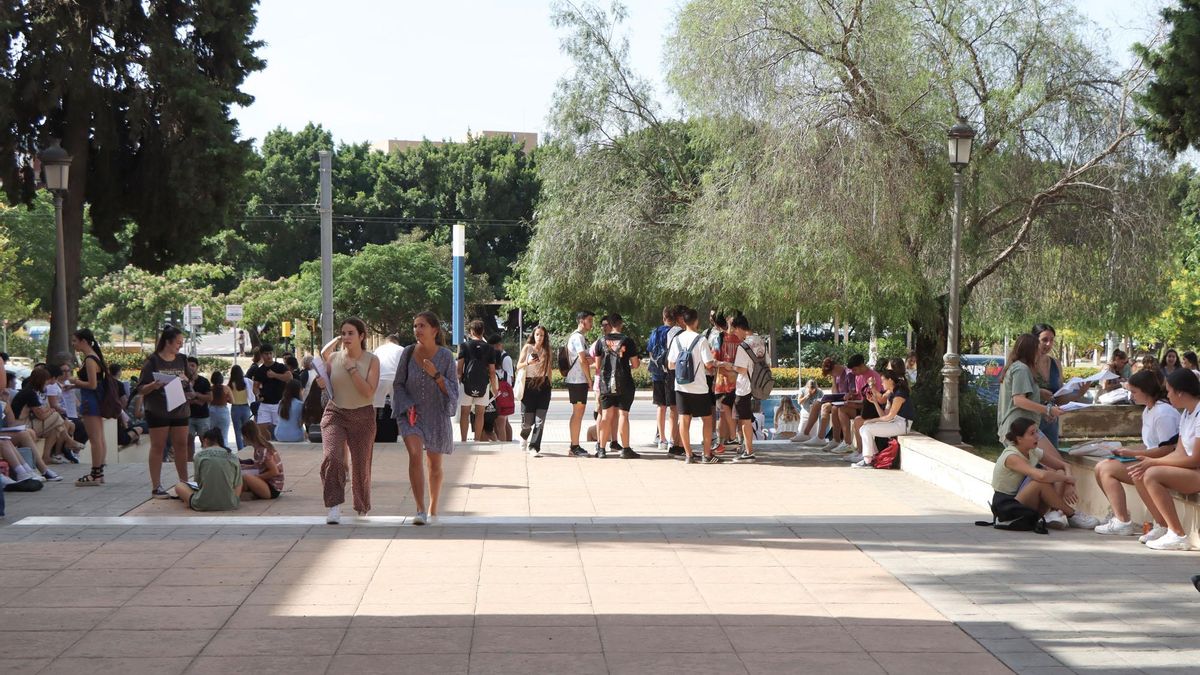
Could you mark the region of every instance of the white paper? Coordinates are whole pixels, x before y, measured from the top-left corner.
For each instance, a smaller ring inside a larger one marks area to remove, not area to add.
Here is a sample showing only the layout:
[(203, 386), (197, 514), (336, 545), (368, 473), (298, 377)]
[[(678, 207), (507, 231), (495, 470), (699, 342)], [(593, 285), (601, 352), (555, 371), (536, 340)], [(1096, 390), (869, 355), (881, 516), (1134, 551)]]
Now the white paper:
[(326, 386), (326, 390), (330, 397), (332, 397), (332, 383), (326, 370), (326, 365), (321, 357), (319, 355), (313, 357), (312, 362), (313, 369), (315, 370), (319, 378), (325, 382)]
[(168, 383), (173, 380), (181, 379), (176, 375), (172, 374), (155, 372), (153, 376), (154, 381)]
[(19, 424), (21, 425), (17, 425), (6, 427), (0, 427), (0, 432), (18, 432), (25, 431), (27, 427), (23, 424)]
[[(175, 376), (169, 376), (170, 380), (166, 384), (163, 390), (166, 397), (166, 407), (168, 411), (173, 411), (177, 409), (186, 402), (186, 397), (183, 388), (181, 379)], [(159, 374), (155, 374), (156, 380)]]
[(1089, 377), (1084, 380), (1086, 382), (1096, 382), (1114, 379), (1120, 379), (1119, 375), (1106, 368)]
[(1086, 382), (1083, 378), (1075, 377), (1070, 379), (1057, 391), (1053, 395), (1054, 398), (1076, 394), (1081, 386)]
[(1090, 408), (1093, 404), (1078, 402), (1070, 402), (1059, 407), (1064, 412), (1068, 412)]

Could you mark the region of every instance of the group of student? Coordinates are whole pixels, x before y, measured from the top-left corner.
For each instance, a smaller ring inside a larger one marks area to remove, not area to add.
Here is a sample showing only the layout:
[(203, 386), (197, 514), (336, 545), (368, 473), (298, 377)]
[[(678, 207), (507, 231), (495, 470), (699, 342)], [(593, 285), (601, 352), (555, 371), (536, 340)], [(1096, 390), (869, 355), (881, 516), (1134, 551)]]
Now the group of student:
[[(1141, 443), (1118, 448), (1095, 467), (1095, 478), (1111, 505), (1113, 516), (1105, 523), (1077, 508), (1079, 500), (1076, 484), (1058, 448), (1060, 406), (1083, 397), (1092, 387), (1085, 382), (1066, 394), (1056, 396), (1062, 389), (1062, 368), (1053, 355), (1055, 332), (1048, 324), (1040, 324), (1016, 340), (1001, 375), (998, 408), (999, 435), (1006, 446), (996, 462), (993, 475), (993, 512), (1012, 500), (1038, 511), (1049, 528), (1083, 527), (1104, 535), (1139, 536), (1139, 541), (1154, 550), (1188, 550), (1192, 547), (1175, 506), (1173, 493), (1200, 494), (1200, 457), (1197, 418), (1200, 414), (1200, 379), (1194, 367), (1179, 364), (1177, 352), (1169, 370), (1166, 357), (1160, 363), (1153, 359), (1133, 373), (1125, 354), (1117, 349), (1107, 367), (1115, 376), (1102, 381), (1101, 390), (1126, 390), (1134, 404), (1143, 405)], [(1131, 484), (1154, 521), (1147, 532), (1132, 521), (1124, 486)]]

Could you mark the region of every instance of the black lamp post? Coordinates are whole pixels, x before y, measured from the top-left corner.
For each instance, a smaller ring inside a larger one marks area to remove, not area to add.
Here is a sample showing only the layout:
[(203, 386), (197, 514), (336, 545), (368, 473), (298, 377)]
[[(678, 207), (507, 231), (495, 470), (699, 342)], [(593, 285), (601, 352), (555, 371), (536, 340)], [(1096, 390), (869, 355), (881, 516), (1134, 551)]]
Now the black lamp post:
[(69, 347), (68, 334), (65, 246), (65, 239), (62, 210), (64, 197), (69, 186), (69, 171), (72, 160), (71, 155), (61, 147), (58, 139), (52, 139), (50, 146), (38, 153), (45, 179), (45, 185), (54, 195), (57, 238), (55, 295), (52, 304), (52, 315), (54, 342), (50, 347), (48, 356), (50, 360), (58, 358), (69, 358), (71, 352)]
[(969, 163), (976, 131), (960, 116), (958, 122), (948, 132), (948, 160), (954, 171), (954, 209), (953, 213), (946, 348), (943, 371), (943, 397), (940, 423), (936, 436), (939, 440), (954, 445), (962, 443), (959, 419), (959, 384), (961, 359), (958, 353), (960, 326), (960, 265), (963, 171)]

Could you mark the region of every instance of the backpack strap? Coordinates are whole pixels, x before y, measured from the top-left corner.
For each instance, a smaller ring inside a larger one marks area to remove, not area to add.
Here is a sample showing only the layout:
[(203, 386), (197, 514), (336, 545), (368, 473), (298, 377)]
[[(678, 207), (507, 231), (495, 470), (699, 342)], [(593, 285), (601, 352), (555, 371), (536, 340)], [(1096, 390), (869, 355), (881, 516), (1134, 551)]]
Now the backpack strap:
[(408, 367), (412, 354), (415, 349), (415, 343), (404, 348), (398, 365), (396, 377), (394, 381), (402, 385), (407, 385)]

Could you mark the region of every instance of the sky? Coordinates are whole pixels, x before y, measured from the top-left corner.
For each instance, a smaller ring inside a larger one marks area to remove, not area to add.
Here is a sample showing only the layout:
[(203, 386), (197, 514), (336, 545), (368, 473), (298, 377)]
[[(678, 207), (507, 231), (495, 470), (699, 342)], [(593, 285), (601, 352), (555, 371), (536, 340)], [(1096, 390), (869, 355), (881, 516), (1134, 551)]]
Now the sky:
[[(256, 98), (251, 107), (234, 109), (244, 137), (260, 140), (277, 125), (295, 131), (311, 120), (332, 131), (339, 141), (354, 142), (393, 139), (463, 139), (469, 131), (495, 130), (544, 132), (557, 81), (570, 71), (570, 61), (559, 51), (560, 32), (549, 23), (552, 0), (261, 0), (255, 38), (267, 43), (259, 52), (268, 66), (248, 78), (243, 89)], [(632, 68), (665, 92), (663, 48), (681, 0), (626, 0)], [(1164, 0), (1074, 0), (1080, 11), (1105, 32), (1114, 60), (1124, 60), (1130, 44), (1143, 39)]]

